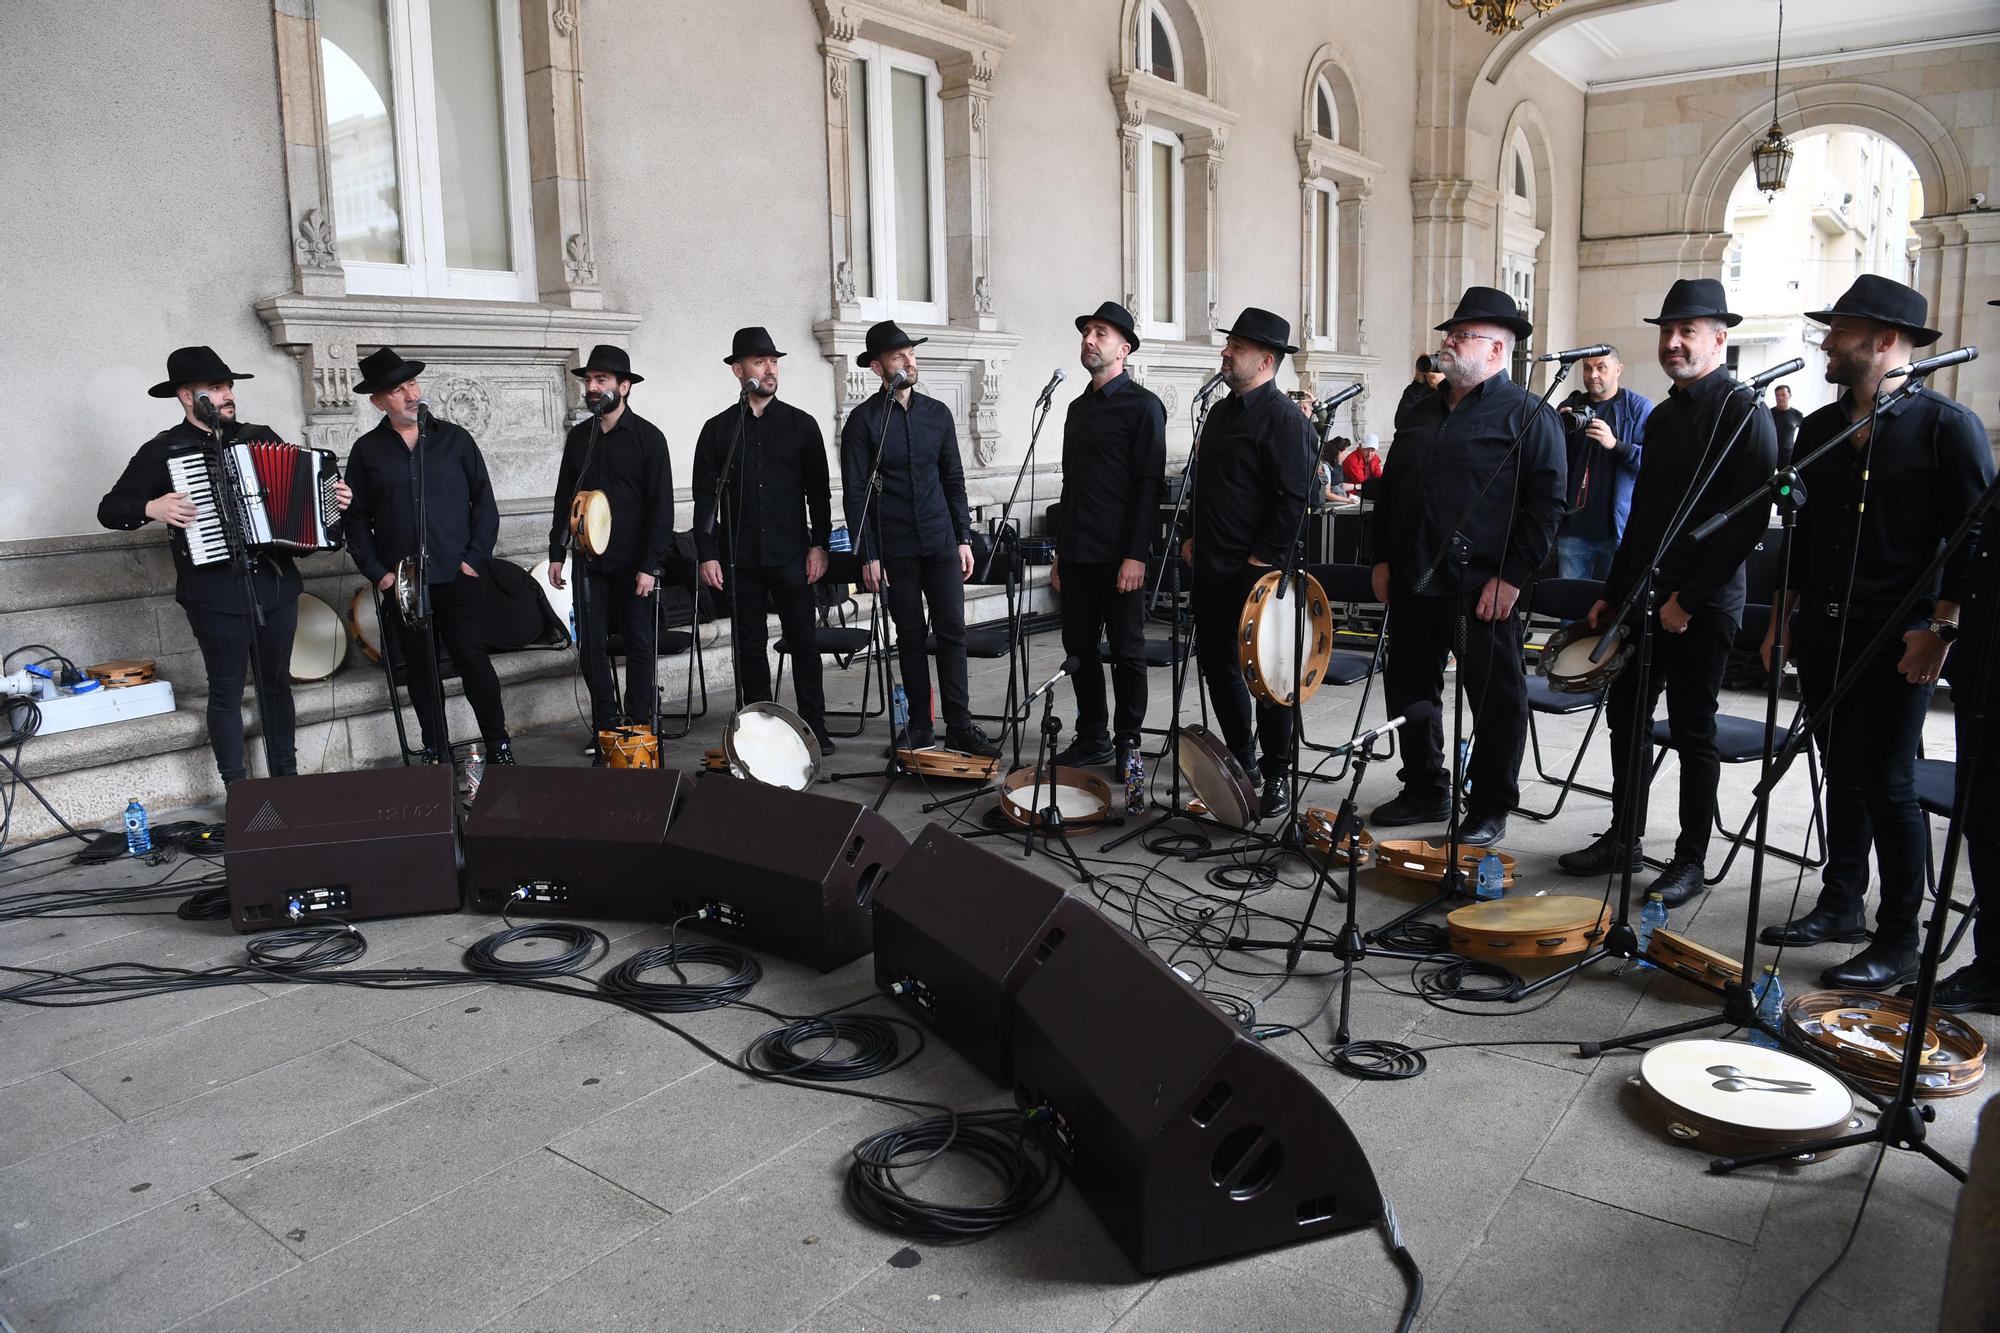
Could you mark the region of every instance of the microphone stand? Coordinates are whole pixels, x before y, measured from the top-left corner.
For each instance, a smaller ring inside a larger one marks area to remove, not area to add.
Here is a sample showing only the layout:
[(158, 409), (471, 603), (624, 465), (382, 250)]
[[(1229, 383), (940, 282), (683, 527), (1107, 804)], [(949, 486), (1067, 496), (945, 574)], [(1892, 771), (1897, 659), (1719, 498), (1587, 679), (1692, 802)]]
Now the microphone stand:
[[(1023, 846), (1022, 860), (1028, 859), (1034, 852), (1037, 828), (1041, 828), (1044, 850), (1058, 846), (1078, 883), (1089, 883), (1091, 876), (1068, 837), (1066, 821), (1060, 809), (1051, 758), (1054, 743), (1061, 730), (1061, 722), (1053, 713), (1055, 686), (1062, 672), (1041, 691), (1043, 710), (1028, 814), (1019, 828), (999, 826), (973, 830), (961, 835), (968, 840), (989, 837), (1012, 838), (1020, 835)], [(1045, 783), (1049, 798), (1046, 808), (1041, 804)], [(1105, 822), (1122, 822), (1112, 815)]]
[[(611, 684), (612, 718), (616, 721), (625, 717), (615, 663), (610, 661), (608, 638), (602, 642), (592, 637), (596, 629), (591, 613), (587, 571), (584, 566), (588, 557), (577, 544), (577, 523), (573, 516), (566, 529), (564, 546), (575, 587), (574, 603), (579, 643), (594, 646), (605, 653), (607, 672)], [(572, 507), (576, 492), (585, 489), (584, 482), (601, 436), (602, 413), (592, 410), (585, 453), (572, 490)], [(593, 734), (592, 745), (597, 747), (598, 739)]]
[[(1468, 657), (1466, 574), (1472, 550), (1462, 531), (1500, 474), (1517, 465), (1527, 431), (1543, 412), (1549, 411), (1548, 403), (1569, 372), (1571, 363), (1562, 361), (1539, 399), (1527, 413), (1507, 452), (1453, 526), (1449, 538), (1411, 588), (1413, 593), (1421, 594), (1448, 559), (1455, 566), (1457, 579), (1453, 640), (1458, 665), (1453, 674), (1453, 728), (1446, 855), (1439, 891), (1432, 897), (1398, 915), (1389, 922), (1366, 933), (1363, 940), (1372, 944), (1410, 921), (1446, 904), (1468, 899), (1466, 876), (1459, 862), (1462, 803), (1464, 792), (1464, 679)], [(1382, 633), (1390, 632), (1386, 614)]]
[(1170, 656), (1172, 664), (1171, 714), (1166, 740), (1155, 759), (1167, 758), (1170, 775), (1169, 797), (1164, 812), (1101, 846), (1107, 852), (1175, 820), (1183, 820), (1196, 826), (1196, 833), (1172, 835), (1175, 841), (1189, 847), (1203, 836), (1201, 828), (1225, 828), (1218, 821), (1187, 809), (1181, 794), (1180, 717), (1185, 687), (1194, 653), (1183, 651), (1183, 622), (1189, 611), (1182, 606), (1180, 533), (1185, 511), (1194, 488), (1199, 442), (1213, 402), (1213, 396), (1197, 396), (1197, 413), (1189, 452), (1184, 462), (1163, 554), (1161, 573), (1149, 598), (1149, 613), (1157, 611), (1162, 582), (1167, 583), (1170, 612)]
[[(750, 390), (747, 381), (740, 392), (735, 428), (718, 477), (715, 499), (706, 518), (704, 534), (712, 540), (718, 515), (732, 495), (732, 469), (745, 433)], [(735, 641), (740, 610), (737, 577), (737, 532), (741, 520), (740, 493), (735, 493), (738, 508), (732, 511), (732, 522), (727, 532), (726, 569), (726, 586), (729, 598), (732, 657), (738, 652)], [(741, 671), (732, 667), (734, 710), (739, 713), (743, 706)], [(697, 571), (699, 567), (699, 552), (697, 552)]]
[(260, 632), (268, 623), (256, 591), (254, 561), (249, 548), (251, 534), (243, 504), (245, 479), (225, 438), (224, 422), (219, 410), (211, 404), (205, 412), (196, 407), (208, 428), (214, 460), (221, 465), (224, 483), (212, 488), (221, 495), (225, 522), (229, 536), (230, 561), (235, 570), (252, 628), (249, 641), (251, 691), (258, 722), (267, 775), (274, 776), (268, 706), (264, 696)]

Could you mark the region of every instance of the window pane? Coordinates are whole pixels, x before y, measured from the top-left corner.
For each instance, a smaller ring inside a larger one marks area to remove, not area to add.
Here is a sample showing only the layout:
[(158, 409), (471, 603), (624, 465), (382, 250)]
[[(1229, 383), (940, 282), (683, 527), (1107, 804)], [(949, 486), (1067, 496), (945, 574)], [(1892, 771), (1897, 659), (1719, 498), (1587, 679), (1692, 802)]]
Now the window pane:
[(870, 187), (869, 140), (869, 64), (857, 59), (851, 63), (850, 88), (847, 103), (849, 122), (848, 133), (849, 247), (850, 269), (857, 298), (874, 298)]
[(1172, 146), (1162, 141), (1150, 144), (1151, 307), (1149, 317), (1155, 323), (1172, 323), (1174, 316), (1174, 233), (1173, 202), (1174, 162)]
[(453, 268), (504, 271), (513, 269), (500, 77), (499, 36), (494, 0), (430, 0), (431, 26), (446, 263)]
[(1529, 190), (1524, 162), (1520, 156), (1516, 154), (1514, 166), (1513, 193), (1518, 197), (1525, 199), (1529, 197)]
[(404, 261), (393, 115), (393, 94), (385, 0), (322, 0), (318, 12), (324, 73), (329, 170), (337, 246), (342, 259), (398, 264)]
[(1331, 105), (1324, 84), (1320, 84), (1316, 91), (1316, 131), (1320, 136), (1330, 139), (1336, 138), (1336, 127)]
[(891, 110), (896, 254), (897, 300), (925, 302), (932, 301), (931, 279), (930, 194), (927, 121), (928, 89), (924, 75), (896, 68), (891, 77)]
[(1172, 45), (1160, 16), (1156, 11), (1151, 17), (1152, 73), (1166, 81), (1177, 81)]
[(1317, 273), (1316, 278), (1315, 323), (1318, 334), (1323, 337), (1331, 335), (1335, 267), (1337, 262), (1337, 240), (1333, 227), (1332, 197), (1327, 191), (1319, 190), (1315, 192), (1315, 227), (1318, 242), (1315, 253)]

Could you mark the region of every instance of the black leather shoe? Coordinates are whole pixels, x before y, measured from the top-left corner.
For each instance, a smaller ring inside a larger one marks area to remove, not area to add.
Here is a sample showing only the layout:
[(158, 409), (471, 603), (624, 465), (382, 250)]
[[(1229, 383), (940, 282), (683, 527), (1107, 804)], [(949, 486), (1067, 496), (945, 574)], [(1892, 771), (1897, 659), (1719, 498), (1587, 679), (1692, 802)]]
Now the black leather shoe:
[(1459, 823), (1457, 840), (1462, 847), (1485, 847), (1497, 844), (1506, 835), (1507, 821), (1505, 814), (1491, 813), (1478, 813), (1467, 811)]
[(439, 762), (439, 757), (437, 751), (429, 747), (425, 747), (418, 756), (417, 764), (428, 766), (436, 766)]
[(494, 748), (488, 762), (492, 764), (507, 766), (515, 766), (517, 762), (509, 740), (502, 739)]
[(1444, 794), (1428, 795), (1405, 791), (1389, 801), (1376, 807), (1368, 816), (1368, 824), (1378, 827), (1394, 827), (1410, 825), (1444, 823), (1450, 819), (1450, 801)]
[(836, 752), (837, 746), (822, 721), (808, 719), (807, 725), (814, 737), (821, 755), (828, 756)]
[(980, 727), (973, 723), (963, 728), (950, 728), (947, 732), (947, 748), (967, 754), (983, 757), (998, 757), (1001, 746), (988, 738)]
[[(1607, 830), (1586, 848), (1561, 855), (1558, 859), (1558, 867), (1566, 874), (1589, 877), (1601, 876), (1623, 869), (1619, 853), (1619, 839), (1614, 831)], [(1625, 857), (1635, 875), (1643, 870), (1643, 839), (1631, 845)]]
[[(1934, 1008), (1953, 1013), (1974, 1011), (2000, 1015), (2000, 970), (1974, 963), (1961, 968), (1951, 976), (1938, 983), (1933, 992), (1932, 1003)], [(1907, 999), (1915, 997), (1915, 985), (1906, 985), (1898, 991), (1899, 996)]]
[(1915, 944), (1894, 944), (1875, 941), (1845, 962), (1825, 969), (1820, 978), (1822, 985), (1830, 988), (1880, 991), (1914, 980), (1918, 972), (1919, 954)]
[(1671, 861), (1649, 887), (1647, 892), (1660, 894), (1665, 905), (1670, 909), (1683, 905), (1706, 891), (1704, 880), (1705, 866), (1699, 862), (1677, 858)]
[(1760, 942), (1768, 945), (1799, 946), (1831, 942), (1860, 942), (1868, 938), (1863, 914), (1841, 915), (1817, 906), (1804, 916), (1783, 924), (1766, 927), (1759, 933)]
[(1101, 765), (1111, 762), (1114, 751), (1110, 739), (1105, 736), (1087, 737), (1079, 734), (1062, 750), (1057, 753), (1054, 762), (1058, 765), (1077, 768)]
[(1280, 776), (1266, 776), (1258, 813), (1258, 820), (1282, 819), (1290, 813), (1292, 806), (1289, 782)]

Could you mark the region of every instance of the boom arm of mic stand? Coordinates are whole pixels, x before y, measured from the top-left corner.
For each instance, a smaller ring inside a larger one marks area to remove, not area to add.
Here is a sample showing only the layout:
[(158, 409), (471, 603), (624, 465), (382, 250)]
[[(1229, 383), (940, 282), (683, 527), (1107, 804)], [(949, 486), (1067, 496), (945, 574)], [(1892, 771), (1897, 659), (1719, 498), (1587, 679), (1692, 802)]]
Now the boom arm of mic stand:
[(982, 582), (989, 579), (992, 561), (999, 548), (999, 533), (1012, 522), (1012, 510), (1018, 496), (1024, 478), (1033, 461), (1038, 445), (1039, 434), (1052, 407), (1052, 400), (1044, 399), (1038, 405), (1031, 427), (1030, 443), (1018, 468), (1010, 494), (1003, 505), (1003, 509), (990, 534), (992, 540), (985, 560), (977, 571), (977, 576)]
[[(1174, 509), (1167, 533), (1167, 543), (1160, 573), (1148, 601), (1148, 611), (1157, 609), (1162, 583), (1166, 579), (1167, 561), (1179, 559), (1181, 525), (1187, 503), (1193, 487), (1199, 443), (1212, 404), (1211, 400), (1202, 399), (1196, 419), (1189, 452), (1183, 466)], [(1173, 613), (1178, 616), (1180, 612), (1177, 606)]]

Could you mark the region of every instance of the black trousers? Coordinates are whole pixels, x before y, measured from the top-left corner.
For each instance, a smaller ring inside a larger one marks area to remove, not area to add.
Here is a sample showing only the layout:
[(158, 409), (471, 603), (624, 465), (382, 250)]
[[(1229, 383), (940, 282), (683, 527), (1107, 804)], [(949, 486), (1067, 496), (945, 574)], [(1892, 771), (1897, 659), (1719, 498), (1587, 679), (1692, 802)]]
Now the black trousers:
[[(1518, 776), (1527, 737), (1526, 689), (1522, 661), (1523, 623), (1519, 613), (1491, 623), (1476, 617), (1477, 590), (1466, 594), (1464, 614), (1465, 641), (1457, 646), (1457, 671), (1465, 692), (1465, 708), (1478, 739), (1470, 753), (1468, 812), (1502, 816), (1519, 802)], [(1441, 800), (1450, 794), (1450, 774), (1444, 759), (1444, 737), (1452, 722), (1452, 701), (1445, 699), (1445, 668), (1456, 634), (1458, 602), (1452, 597), (1426, 597), (1399, 590), (1390, 600), (1386, 625), (1388, 640), (1384, 677), (1384, 701), (1392, 717), (1423, 700), (1435, 707), (1430, 719), (1400, 728), (1401, 779), (1404, 791)]]
[(587, 608), (579, 627), (583, 671), (591, 700), (593, 730), (604, 730), (617, 724), (620, 719), (609, 641), (613, 632), (623, 636), (625, 657), (625, 690), (622, 709), (627, 721), (650, 721), (654, 704), (657, 663), (655, 624), (655, 597), (639, 597), (635, 590), (635, 571), (611, 573), (592, 568), (585, 571)]
[[(1121, 737), (1136, 738), (1144, 721), (1147, 704), (1147, 671), (1144, 648), (1144, 588), (1121, 594), (1115, 589), (1119, 563), (1063, 563), (1059, 565), (1061, 638), (1065, 653), (1081, 660), (1072, 680), (1077, 707), (1076, 734), (1078, 738), (1106, 739), (1108, 726)], [(1109, 648), (1115, 716), (1107, 711), (1104, 678), (1099, 651), (1100, 629)]]
[(227, 785), (247, 775), (246, 750), (242, 706), (254, 638), (261, 669), (258, 682), (268, 736), (272, 777), (296, 774), (295, 717), (289, 670), (298, 612), (296, 595), (267, 611), (265, 625), (259, 630), (251, 616), (191, 606), (183, 607), (203, 657), (209, 692), (206, 717), (211, 746), (221, 778)]
[[(1814, 734), (1825, 764), (1828, 859), (1823, 875), (1819, 905), (1846, 915), (1864, 911), (1869, 880), (1868, 855), (1872, 842), (1882, 897), (1876, 917), (1876, 941), (1913, 947), (1918, 941), (1917, 920), (1923, 901), (1927, 829), (1914, 787), (1914, 766), (1933, 686), (1910, 684), (1895, 667), (1905, 647), (1899, 635), (1867, 662), (1862, 676)], [(1829, 695), (1839, 672), (1834, 656), (1841, 622), (1807, 610), (1797, 617), (1797, 655), (1804, 706), (1815, 711)], [(1879, 625), (1855, 620), (1848, 622), (1842, 654), (1851, 663)]]
[(1703, 864), (1711, 836), (1721, 766), (1716, 744), (1719, 689), (1728, 655), (1738, 627), (1730, 618), (1709, 607), (1694, 614), (1684, 633), (1666, 633), (1655, 615), (1652, 626), (1652, 666), (1644, 708), (1639, 707), (1636, 664), (1630, 665), (1610, 684), (1607, 707), (1613, 778), (1613, 830), (1627, 837), (1626, 812), (1635, 770), (1629, 758), (1634, 731), (1639, 732), (1639, 828), (1643, 831), (1652, 751), (1651, 735), (1655, 706), (1663, 690), (1666, 696), (1669, 728), (1679, 762), (1679, 830), (1673, 858)]
[[(1257, 700), (1254, 709), (1238, 658), (1237, 633), (1245, 602), (1257, 581), (1268, 570), (1248, 565), (1236, 574), (1220, 580), (1206, 580), (1197, 574), (1190, 600), (1195, 621), (1196, 657), (1224, 742), (1247, 770), (1252, 767), (1254, 751), (1262, 749), (1255, 761), (1267, 780), (1282, 779), (1289, 770), (1293, 717), (1292, 709)], [(1255, 744), (1251, 736), (1254, 715)]]
[(961, 729), (972, 725), (967, 678), (964, 583), (956, 547), (939, 554), (919, 557), (885, 557), (880, 563), (889, 582), (886, 599), (898, 640), (898, 654), (913, 727), (931, 725), (931, 692), (927, 636), (934, 633), (938, 642), (937, 665), (944, 720), (948, 728)]
[(403, 623), (391, 597), (385, 631), (397, 634), (412, 703), (417, 714), (424, 745), (443, 759), (449, 755), (450, 735), (439, 685), (435, 644), (441, 641), (463, 683), (464, 693), (475, 714), (483, 738), (489, 749), (508, 738), (499, 683), (485, 645), (483, 595), (477, 579), (459, 572), (450, 582), (431, 585), (428, 591), (432, 609), (431, 632), (412, 629)]
[(783, 638), (790, 652), (799, 717), (816, 726), (824, 724), (823, 666), (816, 645), (816, 588), (807, 582), (803, 562), (780, 567), (738, 568), (733, 596), (735, 660), (737, 677), (745, 704), (772, 700), (771, 672), (767, 655), (767, 617), (772, 611), (778, 615)]

